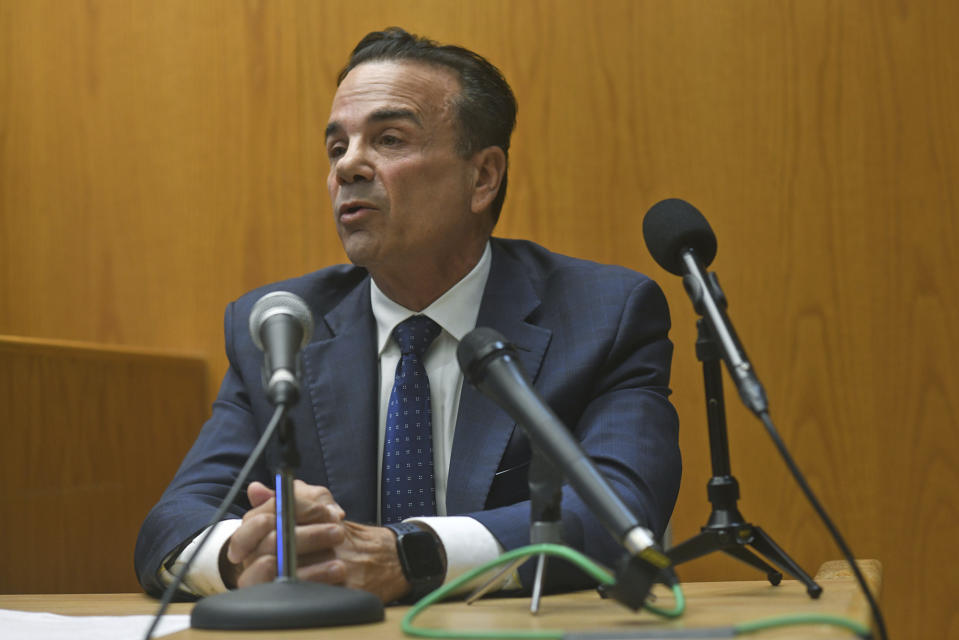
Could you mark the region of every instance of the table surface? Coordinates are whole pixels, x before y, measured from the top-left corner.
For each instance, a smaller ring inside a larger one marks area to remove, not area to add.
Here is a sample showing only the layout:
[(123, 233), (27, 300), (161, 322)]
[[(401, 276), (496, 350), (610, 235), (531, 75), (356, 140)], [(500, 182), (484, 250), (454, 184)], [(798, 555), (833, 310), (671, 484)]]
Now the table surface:
[[(647, 611), (635, 613), (610, 600), (602, 600), (593, 590), (544, 597), (539, 615), (529, 615), (529, 598), (486, 598), (470, 606), (458, 600), (428, 607), (415, 621), (416, 626), (462, 630), (544, 630), (551, 629), (623, 632), (722, 626), (773, 616), (792, 614), (830, 614), (844, 616), (864, 624), (871, 622), (868, 606), (846, 562), (833, 561), (823, 564), (814, 579), (825, 589), (820, 599), (812, 600), (801, 583), (789, 579), (774, 587), (765, 580), (685, 583), (686, 614), (678, 620), (667, 621)], [(158, 602), (143, 594), (44, 594), (40, 595), (0, 595), (0, 608), (27, 611), (39, 611), (68, 615), (129, 615), (154, 613)], [(385, 622), (347, 627), (290, 631), (243, 632), (242, 638), (251, 640), (281, 637), (285, 639), (332, 638), (352, 640), (406, 637), (400, 629), (400, 622), (409, 607), (387, 607)], [(763, 631), (752, 636), (758, 638), (852, 638), (849, 631), (825, 624)], [(881, 564), (875, 560), (861, 560), (859, 564), (874, 594), (879, 594), (882, 576)], [(226, 638), (236, 633), (190, 629), (164, 637), (178, 640)], [(654, 591), (665, 609), (672, 604), (672, 595), (659, 585)], [(188, 614), (193, 603), (174, 603), (169, 613)]]

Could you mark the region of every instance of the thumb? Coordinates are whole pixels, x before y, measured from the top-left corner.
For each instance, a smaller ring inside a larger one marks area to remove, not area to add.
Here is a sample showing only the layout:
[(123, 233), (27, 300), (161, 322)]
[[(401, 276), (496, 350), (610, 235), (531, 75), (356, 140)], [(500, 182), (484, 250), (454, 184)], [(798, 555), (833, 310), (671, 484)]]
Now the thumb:
[(248, 487), (247, 492), (248, 497), (253, 508), (255, 508), (261, 505), (274, 496), (274, 491), (262, 483), (254, 480)]

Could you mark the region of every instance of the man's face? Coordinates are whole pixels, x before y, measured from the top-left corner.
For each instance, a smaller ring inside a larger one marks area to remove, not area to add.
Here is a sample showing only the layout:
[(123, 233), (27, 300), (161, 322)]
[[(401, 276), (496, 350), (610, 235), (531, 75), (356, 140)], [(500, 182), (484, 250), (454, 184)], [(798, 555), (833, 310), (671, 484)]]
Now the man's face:
[(457, 130), (453, 101), (460, 92), (459, 81), (451, 70), (415, 62), (380, 61), (364, 63), (351, 70), (340, 85), (333, 100), (326, 139), (330, 168), (328, 183), (338, 234), (351, 262), (369, 269), (402, 269), (414, 264), (443, 266), (445, 258), (464, 248), (476, 232), (475, 218), (470, 220), (472, 165), (456, 152)]

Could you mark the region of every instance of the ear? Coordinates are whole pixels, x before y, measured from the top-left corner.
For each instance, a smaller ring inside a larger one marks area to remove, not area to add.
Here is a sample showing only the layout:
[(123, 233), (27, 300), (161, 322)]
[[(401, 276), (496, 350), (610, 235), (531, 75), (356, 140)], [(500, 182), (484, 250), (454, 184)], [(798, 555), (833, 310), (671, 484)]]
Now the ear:
[(488, 210), (500, 189), (506, 170), (506, 157), (504, 151), (499, 146), (490, 146), (479, 151), (472, 157), (473, 177), (473, 189), (471, 203), (471, 212), (476, 213), (482, 213)]

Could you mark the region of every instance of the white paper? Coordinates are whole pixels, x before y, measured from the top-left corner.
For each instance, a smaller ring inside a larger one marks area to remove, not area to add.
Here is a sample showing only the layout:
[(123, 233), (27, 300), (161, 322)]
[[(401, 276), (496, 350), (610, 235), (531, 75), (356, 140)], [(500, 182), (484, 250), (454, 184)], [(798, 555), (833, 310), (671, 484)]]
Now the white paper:
[[(113, 616), (65, 616), (48, 613), (28, 612), (0, 609), (0, 640), (142, 640), (153, 617), (152, 615)], [(152, 637), (157, 638), (189, 628), (189, 615), (164, 615)]]

